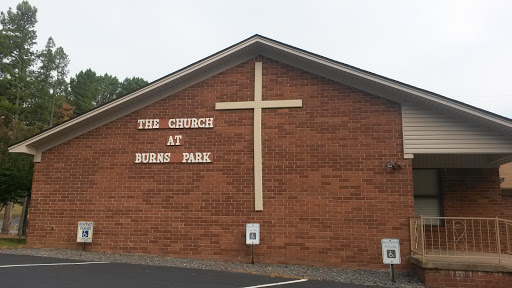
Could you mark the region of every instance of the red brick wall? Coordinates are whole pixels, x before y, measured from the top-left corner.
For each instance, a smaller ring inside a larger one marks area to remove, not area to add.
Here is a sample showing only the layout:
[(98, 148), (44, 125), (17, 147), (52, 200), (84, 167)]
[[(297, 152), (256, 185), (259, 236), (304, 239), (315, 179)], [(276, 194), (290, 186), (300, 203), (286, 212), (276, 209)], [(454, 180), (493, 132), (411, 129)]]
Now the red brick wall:
[(512, 280), (512, 273), (499, 273), (483, 272), (461, 271), (430, 270), (429, 270), (425, 270), (424, 273), (425, 286), (435, 288), (453, 288), (457, 287), (474, 288), (501, 288), (499, 287), (507, 288), (511, 286)]
[[(504, 204), (501, 193), (498, 173), (497, 169), (441, 169), (443, 201), (443, 217), (449, 217), (493, 218), (498, 217), (503, 218)], [(426, 247), (433, 249), (452, 250), (465, 249), (482, 252), (497, 253), (496, 232), (496, 222), (492, 220), (472, 220), (448, 219), (443, 221), (444, 225), (440, 226), (425, 226), (425, 234)], [(505, 224), (500, 222), (500, 228), (502, 239), (506, 239)], [(506, 244), (502, 242), (502, 249), (506, 249)]]
[(502, 192), (502, 197), (504, 212), (504, 216), (503, 216), (505, 219), (512, 220), (512, 193), (510, 192), (504, 192), (503, 194)]
[[(263, 59), (263, 100), (303, 99), (303, 107), (290, 109), (265, 109), (263, 113), (263, 212), (254, 212), (253, 143), (253, 110), (214, 111), (215, 102), (250, 101), (254, 99), (254, 60), (243, 63), (148, 106), (46, 151), (35, 168), (28, 242), (32, 246), (80, 248), (75, 242), (77, 221), (95, 221), (94, 238), (89, 250), (100, 251), (142, 253), (248, 262), (250, 258), (250, 249), (245, 243), (245, 223), (261, 223), (261, 244), (255, 248), (256, 262), (305, 264), (357, 268), (388, 268), (382, 264), (380, 240), (387, 237), (399, 238), (401, 242), (403, 267), (407, 267), (405, 257), (410, 253), (408, 218), (414, 215), (411, 162), (403, 159), (400, 105), (268, 59)], [(179, 153), (184, 152), (212, 152), (213, 163), (199, 164), (134, 164), (135, 152), (164, 152)], [(179, 129), (137, 130), (137, 119), (214, 116), (214, 129)], [(183, 146), (169, 147), (165, 145), (169, 135), (183, 135)], [(394, 171), (385, 168), (386, 161), (399, 161), (403, 169)]]
[(502, 191), (502, 195), (504, 214), (504, 219), (512, 220), (512, 163), (508, 163), (500, 166), (500, 177), (502, 177), (503, 181), (501, 184)]
[(490, 168), (488, 169), (442, 169), (442, 177), (443, 208), (445, 217), (504, 217), (502, 197), (500, 189), (499, 172), (499, 168)]

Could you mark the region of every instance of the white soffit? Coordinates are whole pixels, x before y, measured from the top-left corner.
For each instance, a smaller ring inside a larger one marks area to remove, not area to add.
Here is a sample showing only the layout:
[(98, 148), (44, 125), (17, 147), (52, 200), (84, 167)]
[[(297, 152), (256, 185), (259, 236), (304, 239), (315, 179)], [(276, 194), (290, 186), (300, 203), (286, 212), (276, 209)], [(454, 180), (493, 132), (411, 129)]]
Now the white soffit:
[(333, 80), (400, 103), (410, 102), (428, 106), (432, 108), (456, 114), (461, 117), (484, 125), (505, 133), (512, 133), (512, 120), (494, 114), (436, 94), (423, 90), (314, 54), (276, 41), (259, 35), (255, 35), (226, 49), (155, 81), (132, 93), (112, 101), (70, 120), (9, 147), (9, 151), (36, 155), (50, 148), (146, 106), (254, 57), (261, 55)]

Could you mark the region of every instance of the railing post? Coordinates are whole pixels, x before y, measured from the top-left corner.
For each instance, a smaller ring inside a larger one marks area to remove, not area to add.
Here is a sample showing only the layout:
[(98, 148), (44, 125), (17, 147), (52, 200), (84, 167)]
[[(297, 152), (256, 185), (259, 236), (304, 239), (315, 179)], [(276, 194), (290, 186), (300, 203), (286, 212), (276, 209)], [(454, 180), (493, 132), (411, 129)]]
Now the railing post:
[(409, 218), (410, 230), (410, 245), (411, 255), (413, 255), (414, 249), (414, 240), (413, 225), (414, 221), (412, 220), (415, 218)]
[(496, 217), (496, 233), (497, 245), (497, 249), (498, 255), (499, 265), (501, 265), (501, 248), (500, 241), (499, 224), (499, 219), (500, 218)]
[(509, 223), (505, 222), (503, 223), (505, 223), (506, 233), (506, 242), (507, 250), (506, 254), (510, 254), (511, 252), (510, 246), (509, 233)]
[(420, 219), (421, 237), (422, 255), (422, 261), (424, 264), (425, 260), (425, 241), (424, 234), (425, 236), (424, 229), (424, 225), (423, 215), (420, 215)]

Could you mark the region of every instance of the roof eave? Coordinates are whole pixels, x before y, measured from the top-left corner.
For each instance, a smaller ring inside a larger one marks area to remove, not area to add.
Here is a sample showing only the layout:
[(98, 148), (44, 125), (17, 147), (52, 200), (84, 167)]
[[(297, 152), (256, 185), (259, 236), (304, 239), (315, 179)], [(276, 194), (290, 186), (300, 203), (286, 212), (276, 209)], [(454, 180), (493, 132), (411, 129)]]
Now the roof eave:
[[(79, 134), (98, 127), (170, 95), (195, 83), (258, 55), (265, 56), (327, 78), (374, 94), (401, 103), (410, 101), (439, 107), (448, 111), (454, 111), (467, 117), (490, 126), (499, 126), (508, 132), (512, 132), (512, 120), (440, 95), (412, 86), (327, 58), (306, 51), (259, 35), (255, 35), (234, 45), (159, 79), (132, 93), (107, 103), (86, 113), (9, 147), (9, 152), (37, 154)], [(74, 131), (82, 125), (85, 129)]]

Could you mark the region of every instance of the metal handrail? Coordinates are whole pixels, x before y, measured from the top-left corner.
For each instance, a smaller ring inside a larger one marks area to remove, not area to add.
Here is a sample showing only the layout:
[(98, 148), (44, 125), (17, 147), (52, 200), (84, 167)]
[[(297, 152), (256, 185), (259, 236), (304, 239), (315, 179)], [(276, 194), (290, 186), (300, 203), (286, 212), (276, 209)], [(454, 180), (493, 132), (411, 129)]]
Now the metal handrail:
[(512, 223), (512, 220), (505, 219), (497, 217), (490, 218), (482, 217), (426, 217), (422, 215), (420, 216), (413, 216), (408, 218), (413, 219), (418, 219), (422, 217), (426, 219), (461, 219), (486, 220), (494, 220), (498, 219), (498, 220), (507, 222)]
[(512, 267), (512, 221), (500, 218), (454, 217), (428, 217), (420, 216), (418, 217), (410, 217), (411, 253), (412, 256), (420, 256), (423, 262), (427, 258), (432, 259), (436, 257), (456, 258), (459, 260), (466, 258), (495, 260), (496, 264), (504, 266), (508, 266)]

